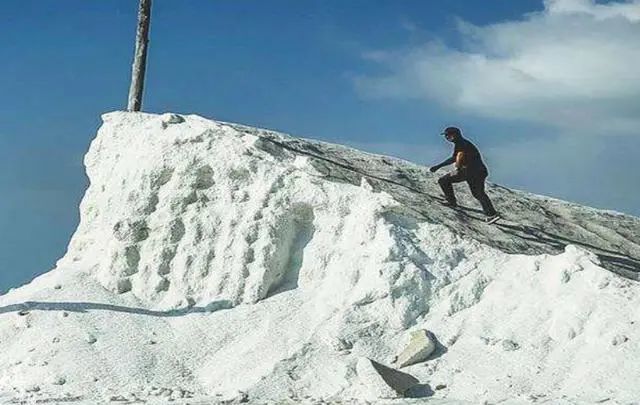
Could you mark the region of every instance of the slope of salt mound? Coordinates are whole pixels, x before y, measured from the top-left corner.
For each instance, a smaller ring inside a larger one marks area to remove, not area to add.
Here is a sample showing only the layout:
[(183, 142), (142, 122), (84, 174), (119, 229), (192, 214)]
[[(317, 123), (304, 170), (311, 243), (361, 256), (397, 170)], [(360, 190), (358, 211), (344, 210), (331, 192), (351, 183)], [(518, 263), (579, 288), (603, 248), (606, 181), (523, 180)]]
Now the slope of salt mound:
[(422, 166), (390, 157), (370, 154), (338, 145), (290, 137), (279, 133), (233, 124), (227, 124), (244, 133), (260, 136), (272, 150), (274, 145), (310, 158), (310, 164), (328, 179), (355, 184), (365, 177), (375, 190), (387, 192), (401, 205), (406, 213), (417, 220), (445, 225), (458, 234), (509, 253), (535, 254), (546, 253), (561, 253), (566, 245), (571, 244), (590, 250), (598, 256), (602, 266), (627, 278), (638, 280), (640, 273), (640, 219), (613, 211), (599, 210), (547, 197), (514, 190), (494, 184), (488, 184), (488, 191), (497, 208), (506, 219), (493, 228), (487, 228), (482, 222), (483, 216), (476, 200), (471, 197), (466, 187), (458, 187), (456, 191), (462, 210), (453, 211), (436, 203), (443, 201), (436, 175), (431, 174)]
[[(81, 222), (57, 268), (0, 299), (0, 397), (48, 400), (66, 394), (88, 401), (123, 397), (210, 401), (243, 392), (256, 401), (292, 398), (341, 399), (368, 398), (375, 390), (359, 378), (356, 367), (362, 356), (389, 365), (415, 328), (433, 331), (439, 346), (429, 361), (404, 368), (424, 384), (422, 394), (436, 399), (467, 400), (473, 403), (515, 398), (525, 402), (543, 399), (593, 402), (608, 398), (627, 402), (639, 397), (640, 338), (637, 331), (638, 284), (599, 267), (604, 265), (631, 278), (634, 274), (639, 219), (493, 187), (490, 191), (504, 207), (518, 207), (518, 223), (506, 225), (526, 230), (534, 211), (547, 213), (540, 221), (547, 238), (527, 238), (474, 220), (475, 213), (454, 214), (434, 203), (433, 177), (416, 165), (345, 148), (191, 116), (175, 119), (147, 114), (110, 113), (84, 160), (91, 183), (81, 205)], [(559, 246), (570, 235), (575, 244)], [(514, 252), (561, 254), (522, 255)], [(589, 244), (595, 253), (582, 249)]]

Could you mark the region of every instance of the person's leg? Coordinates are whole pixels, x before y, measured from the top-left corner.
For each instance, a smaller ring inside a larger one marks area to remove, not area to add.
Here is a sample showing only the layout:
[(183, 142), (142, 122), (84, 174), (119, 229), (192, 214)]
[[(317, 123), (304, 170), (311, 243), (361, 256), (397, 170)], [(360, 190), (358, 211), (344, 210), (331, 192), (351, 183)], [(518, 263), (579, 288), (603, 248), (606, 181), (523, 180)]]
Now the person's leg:
[(497, 214), (495, 210), (491, 201), (485, 191), (485, 182), (486, 176), (482, 175), (476, 176), (470, 176), (467, 180), (469, 186), (472, 194), (480, 203), (484, 212), (488, 216), (493, 216)]
[(449, 173), (439, 178), (438, 182), (442, 189), (444, 195), (446, 199), (450, 204), (455, 205), (457, 204), (455, 195), (452, 184), (462, 182), (466, 180), (465, 176), (461, 174), (456, 172), (457, 173)]

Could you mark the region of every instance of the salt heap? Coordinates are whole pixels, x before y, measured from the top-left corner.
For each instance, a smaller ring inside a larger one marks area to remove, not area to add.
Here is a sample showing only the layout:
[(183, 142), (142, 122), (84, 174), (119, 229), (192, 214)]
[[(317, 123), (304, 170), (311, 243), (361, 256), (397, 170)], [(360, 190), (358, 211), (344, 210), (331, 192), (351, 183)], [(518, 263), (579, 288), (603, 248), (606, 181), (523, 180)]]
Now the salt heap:
[[(90, 185), (80, 206), (81, 220), (65, 255), (50, 272), (0, 298), (0, 399), (148, 400), (159, 397), (180, 401), (243, 401), (376, 399), (409, 396), (476, 403), (503, 399), (568, 401), (633, 400), (640, 398), (640, 334), (637, 327), (640, 289), (635, 280), (640, 264), (640, 219), (493, 186), (488, 191), (507, 218), (501, 225), (486, 225), (472, 208), (454, 211), (441, 206), (434, 176), (420, 166), (335, 145), (289, 137), (283, 134), (190, 116), (114, 112), (103, 116), (104, 123), (85, 158)], [(393, 365), (394, 358), (406, 348), (413, 333), (424, 328), (436, 340), (427, 359), (401, 369), (414, 386), (404, 394), (396, 392), (370, 373)], [(475, 204), (464, 191), (460, 199), (468, 208)]]

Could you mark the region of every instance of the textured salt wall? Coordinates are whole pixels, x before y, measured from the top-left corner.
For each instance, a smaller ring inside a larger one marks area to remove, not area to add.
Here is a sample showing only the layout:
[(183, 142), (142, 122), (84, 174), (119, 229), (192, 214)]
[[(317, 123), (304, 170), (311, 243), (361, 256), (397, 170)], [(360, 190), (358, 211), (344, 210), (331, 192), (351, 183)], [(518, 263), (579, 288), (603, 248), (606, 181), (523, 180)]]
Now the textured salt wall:
[[(421, 395), (493, 404), (516, 398), (526, 404), (543, 399), (553, 403), (633, 401), (639, 397), (640, 349), (637, 310), (640, 298), (639, 284), (601, 268), (602, 248), (597, 256), (575, 245), (563, 246), (561, 255), (513, 255), (494, 248), (492, 241), (516, 250), (552, 243), (555, 249), (570, 233), (579, 244), (633, 252), (638, 219), (504, 189), (490, 188), (493, 197), (516, 214), (500, 226), (486, 226), (471, 209), (457, 212), (442, 207), (433, 196), (438, 183), (423, 167), (342, 147), (288, 137), (278, 133), (187, 116), (114, 113), (105, 115), (105, 122), (85, 159), (91, 184), (81, 205), (81, 223), (59, 267), (0, 299), (0, 398), (47, 402), (76, 395), (90, 402), (154, 400), (163, 395), (176, 399), (200, 395), (210, 399), (250, 397), (256, 401), (311, 397), (322, 400), (376, 398), (390, 394), (389, 387), (370, 374), (372, 360), (388, 367), (416, 329), (427, 329), (433, 334), (436, 350), (427, 360), (402, 369), (421, 381)], [(524, 238), (507, 230), (530, 230), (532, 220), (545, 219), (544, 231), (554, 239)], [(460, 202), (471, 205), (464, 192)]]
[[(81, 205), (81, 223), (70, 244), (69, 251), (59, 265), (82, 260), (100, 282), (111, 291), (122, 293), (130, 291), (145, 303), (170, 308), (192, 305), (226, 307), (242, 303), (251, 303), (292, 288), (309, 288), (326, 282), (328, 299), (365, 296), (357, 299), (372, 299), (370, 289), (379, 283), (380, 294), (389, 294), (388, 278), (422, 291), (418, 300), (399, 296), (393, 299), (407, 311), (400, 323), (410, 322), (426, 308), (430, 276), (420, 264), (424, 259), (412, 253), (411, 235), (396, 224), (390, 208), (396, 204), (387, 194), (373, 192), (366, 183), (361, 187), (323, 180), (309, 163), (308, 159), (221, 124), (194, 117), (171, 124), (167, 117), (141, 114), (112, 113), (104, 116), (104, 122), (85, 159), (90, 186)], [(361, 274), (380, 267), (394, 273), (361, 280)]]

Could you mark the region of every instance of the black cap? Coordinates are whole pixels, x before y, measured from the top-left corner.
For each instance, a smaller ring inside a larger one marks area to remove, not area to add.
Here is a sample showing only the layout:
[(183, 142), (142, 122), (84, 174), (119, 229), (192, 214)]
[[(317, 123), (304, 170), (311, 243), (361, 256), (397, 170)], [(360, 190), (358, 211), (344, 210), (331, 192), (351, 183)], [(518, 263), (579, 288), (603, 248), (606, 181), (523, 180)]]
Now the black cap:
[(456, 127), (448, 127), (440, 134), (443, 135), (450, 135), (448, 134), (454, 135), (461, 136), (462, 134), (460, 129)]

